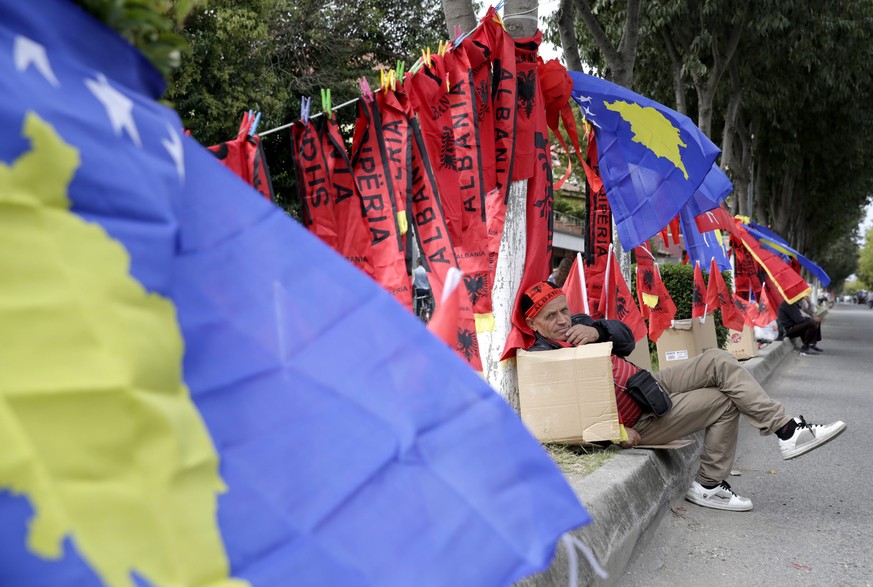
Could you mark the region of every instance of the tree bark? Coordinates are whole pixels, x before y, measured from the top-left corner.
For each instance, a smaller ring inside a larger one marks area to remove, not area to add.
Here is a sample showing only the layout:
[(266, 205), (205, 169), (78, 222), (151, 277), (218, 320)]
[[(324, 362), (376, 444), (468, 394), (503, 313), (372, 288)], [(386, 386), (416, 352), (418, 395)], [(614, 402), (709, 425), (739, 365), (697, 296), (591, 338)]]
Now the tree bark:
[(582, 71), (582, 64), (575, 32), (574, 21), (575, 12), (574, 11), (573, 0), (561, 0), (557, 13), (557, 21), (565, 63), (568, 70), (575, 71)]
[(680, 113), (687, 116), (687, 103), (685, 95), (685, 85), (682, 73), (682, 66), (681, 59), (675, 45), (666, 28), (661, 28), (661, 32), (667, 53), (670, 58), (676, 109)]
[(534, 35), (538, 29), (538, 0), (511, 0), (505, 5), (503, 19), (507, 32), (514, 38), (526, 38)]
[(460, 30), (465, 33), (474, 29), (477, 23), (477, 21), (471, 0), (442, 0), (442, 4), (445, 16), (446, 24), (449, 39), (455, 39), (455, 26), (461, 27)]
[(612, 43), (601, 26), (586, 0), (575, 0), (577, 9), (580, 17), (586, 25), (594, 40), (606, 58), (608, 70), (605, 77), (615, 83), (629, 89), (633, 88), (634, 68), (639, 32), (640, 0), (628, 0), (625, 28), (617, 48)]

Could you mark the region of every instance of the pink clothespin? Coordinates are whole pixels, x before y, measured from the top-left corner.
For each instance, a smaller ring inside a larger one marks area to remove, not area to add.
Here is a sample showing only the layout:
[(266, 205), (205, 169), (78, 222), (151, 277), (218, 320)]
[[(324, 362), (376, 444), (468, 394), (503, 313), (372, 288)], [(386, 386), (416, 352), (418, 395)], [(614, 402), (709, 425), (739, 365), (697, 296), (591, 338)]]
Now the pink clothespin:
[(357, 80), (361, 90), (362, 97), (368, 102), (372, 102), (374, 98), (373, 94), (366, 77), (362, 77)]

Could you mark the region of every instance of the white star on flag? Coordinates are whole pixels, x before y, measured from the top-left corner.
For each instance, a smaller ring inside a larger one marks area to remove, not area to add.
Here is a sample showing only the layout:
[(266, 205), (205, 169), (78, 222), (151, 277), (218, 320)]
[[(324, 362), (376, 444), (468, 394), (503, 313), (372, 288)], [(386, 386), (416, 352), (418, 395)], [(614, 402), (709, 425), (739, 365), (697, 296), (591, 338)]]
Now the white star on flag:
[(168, 124), (167, 128), (170, 139), (162, 139), (162, 144), (172, 158), (175, 163), (180, 182), (184, 183), (185, 176), (184, 157), (184, 153), (183, 144), (179, 135), (172, 126)]
[(22, 72), (26, 71), (31, 65), (54, 87), (59, 87), (60, 84), (52, 69), (44, 46), (35, 42), (24, 36), (19, 35), (15, 37), (13, 52), (16, 71)]
[(124, 129), (128, 134), (137, 146), (141, 146), (141, 140), (133, 118), (133, 101), (111, 86), (103, 73), (97, 75), (97, 81), (90, 79), (85, 80), (86, 86), (103, 105), (117, 136), (121, 136)]

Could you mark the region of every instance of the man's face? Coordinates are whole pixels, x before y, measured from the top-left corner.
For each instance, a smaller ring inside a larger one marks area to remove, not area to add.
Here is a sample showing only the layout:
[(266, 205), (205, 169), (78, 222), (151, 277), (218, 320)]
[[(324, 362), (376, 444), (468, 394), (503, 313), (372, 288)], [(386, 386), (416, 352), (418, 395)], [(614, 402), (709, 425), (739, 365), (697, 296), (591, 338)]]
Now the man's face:
[(572, 324), (571, 319), (571, 314), (567, 304), (566, 297), (562, 295), (549, 302), (535, 317), (526, 319), (528, 326), (533, 330), (550, 339), (562, 341), (566, 340), (567, 330)]

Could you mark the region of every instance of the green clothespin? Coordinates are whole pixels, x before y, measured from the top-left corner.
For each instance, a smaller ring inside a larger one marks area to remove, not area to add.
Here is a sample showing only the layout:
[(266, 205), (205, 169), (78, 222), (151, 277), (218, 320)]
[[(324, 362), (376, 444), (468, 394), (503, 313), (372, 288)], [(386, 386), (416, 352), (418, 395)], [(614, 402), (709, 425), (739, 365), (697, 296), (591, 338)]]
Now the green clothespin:
[(332, 115), (331, 108), (332, 108), (331, 101), (331, 90), (322, 88), (321, 91), (322, 108), (328, 117), (329, 119)]
[(405, 70), (405, 64), (403, 61), (397, 60), (395, 70), (397, 79), (402, 83), (403, 78)]

